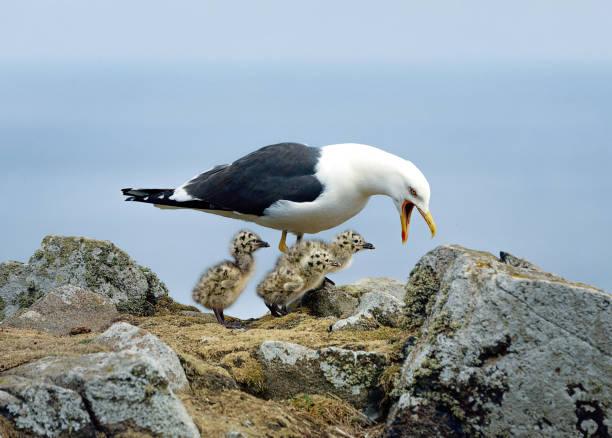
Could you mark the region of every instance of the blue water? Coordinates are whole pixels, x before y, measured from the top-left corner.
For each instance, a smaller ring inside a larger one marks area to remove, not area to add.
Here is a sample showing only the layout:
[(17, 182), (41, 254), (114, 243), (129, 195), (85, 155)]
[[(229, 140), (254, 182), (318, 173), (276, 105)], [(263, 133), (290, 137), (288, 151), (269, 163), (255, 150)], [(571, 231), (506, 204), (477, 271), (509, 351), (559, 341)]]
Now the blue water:
[[(226, 257), (229, 238), (243, 223), (198, 212), (158, 210), (150, 206), (123, 202), (118, 189), (129, 186), (172, 187), (215, 164), (227, 163), (260, 146), (283, 141), (299, 141), (313, 146), (352, 141), (374, 145), (411, 160), (426, 174), (432, 189), (431, 210), (438, 226), (438, 235), (431, 241), (426, 225), (417, 214), (413, 219), (408, 245), (401, 246), (399, 218), (389, 198), (374, 197), (362, 213), (339, 229), (354, 227), (378, 247), (375, 252), (359, 254), (351, 268), (332, 277), (340, 284), (368, 276), (386, 276), (405, 279), (420, 256), (441, 243), (454, 243), (491, 252), (510, 251), (564, 277), (612, 290), (612, 271), (609, 264), (612, 145), (612, 69), (608, 66), (514, 65), (454, 67), (330, 66), (323, 69), (296, 66), (241, 64), (218, 66), (180, 64), (169, 66), (104, 65), (0, 66), (0, 260), (28, 260), (46, 234), (80, 235), (111, 240), (142, 264), (151, 267), (169, 287), (172, 297), (189, 304), (191, 289), (204, 268)], [(274, 263), (275, 248), (258, 252), (258, 274), (228, 314), (254, 318), (267, 310), (254, 294), (254, 285)], [(247, 224), (276, 246), (279, 232)], [(326, 239), (339, 230), (320, 233)]]

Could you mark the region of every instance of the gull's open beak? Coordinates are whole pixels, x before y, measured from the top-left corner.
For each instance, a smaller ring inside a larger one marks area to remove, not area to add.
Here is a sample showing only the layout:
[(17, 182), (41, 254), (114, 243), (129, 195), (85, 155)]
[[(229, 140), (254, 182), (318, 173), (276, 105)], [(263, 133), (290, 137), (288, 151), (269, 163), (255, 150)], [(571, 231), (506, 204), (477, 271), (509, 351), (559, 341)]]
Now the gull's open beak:
[[(402, 206), (401, 220), (402, 228), (402, 243), (405, 244), (407, 240), (411, 215), (415, 205), (409, 201), (405, 201)], [(424, 213), (421, 209), (417, 207), (417, 208), (429, 227), (433, 238), (436, 232), (436, 228), (435, 223), (432, 216), (430, 212)]]
[(270, 247), (269, 243), (264, 241), (257, 241), (257, 247), (261, 248)]
[(375, 246), (373, 244), (366, 242), (361, 245), (361, 249), (375, 249)]

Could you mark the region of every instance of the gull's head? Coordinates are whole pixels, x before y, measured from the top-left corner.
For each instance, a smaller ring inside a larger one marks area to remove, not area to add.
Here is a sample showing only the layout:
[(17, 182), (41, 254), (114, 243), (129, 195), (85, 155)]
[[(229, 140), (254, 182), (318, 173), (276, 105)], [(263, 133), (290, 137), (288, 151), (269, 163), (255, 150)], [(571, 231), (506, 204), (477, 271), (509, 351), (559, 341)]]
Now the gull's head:
[(407, 240), (411, 215), (415, 206), (427, 224), (431, 232), (432, 239), (436, 232), (436, 227), (429, 208), (430, 194), (430, 187), (428, 181), (419, 169), (412, 162), (403, 159), (396, 168), (398, 170), (392, 175), (390, 175), (391, 181), (388, 194), (392, 199), (400, 215), (402, 244), (405, 244)]

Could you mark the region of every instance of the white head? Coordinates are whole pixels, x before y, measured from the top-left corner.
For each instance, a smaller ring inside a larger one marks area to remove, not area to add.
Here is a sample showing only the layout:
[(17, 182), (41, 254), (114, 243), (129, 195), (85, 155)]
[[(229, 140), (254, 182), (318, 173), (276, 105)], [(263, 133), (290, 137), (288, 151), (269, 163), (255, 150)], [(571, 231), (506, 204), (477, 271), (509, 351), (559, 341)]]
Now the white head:
[[(344, 186), (343, 197), (348, 192), (357, 192), (365, 198), (375, 195), (386, 195), (391, 197), (400, 215), (402, 227), (402, 243), (407, 241), (409, 223), (412, 210), (416, 206), (430, 228), (433, 237), (436, 230), (435, 224), (429, 210), (430, 192), (429, 184), (423, 174), (413, 163), (398, 156), (368, 145), (350, 143), (328, 146), (324, 147), (322, 159), (319, 164), (317, 175), (325, 180), (333, 180), (339, 186)], [(340, 203), (343, 198), (339, 197)]]

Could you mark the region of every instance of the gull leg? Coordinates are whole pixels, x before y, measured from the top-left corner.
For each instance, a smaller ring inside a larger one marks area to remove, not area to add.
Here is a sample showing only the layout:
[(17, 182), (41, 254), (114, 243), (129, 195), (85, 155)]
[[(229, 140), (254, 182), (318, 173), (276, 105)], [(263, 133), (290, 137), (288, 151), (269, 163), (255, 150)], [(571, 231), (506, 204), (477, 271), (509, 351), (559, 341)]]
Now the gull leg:
[(287, 231), (283, 229), (281, 239), (278, 247), (281, 252), (287, 252), (288, 250), (288, 248), (286, 244)]

